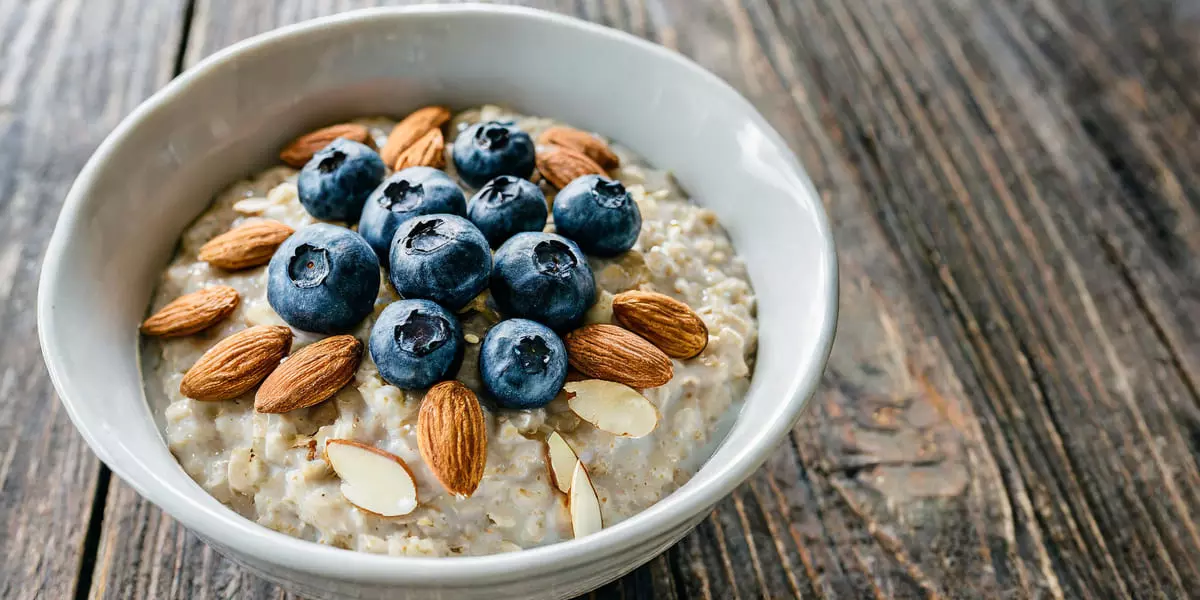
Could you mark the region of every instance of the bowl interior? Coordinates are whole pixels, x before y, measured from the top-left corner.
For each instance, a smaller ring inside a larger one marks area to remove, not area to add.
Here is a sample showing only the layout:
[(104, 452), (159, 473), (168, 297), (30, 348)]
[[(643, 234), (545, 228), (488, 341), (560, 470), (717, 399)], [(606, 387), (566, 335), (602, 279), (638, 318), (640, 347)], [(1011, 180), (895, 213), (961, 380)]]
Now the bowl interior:
[[(186, 525), (224, 546), (271, 554), (271, 559), (319, 572), (329, 556), (349, 553), (289, 539), (244, 521), (194, 485), (167, 451), (144, 398), (137, 356), (137, 328), (158, 277), (185, 226), (229, 183), (272, 164), (282, 143), (309, 128), (360, 115), (399, 115), (433, 101), (458, 108), (494, 102), (606, 133), (661, 168), (670, 169), (697, 202), (717, 212), (746, 263), (757, 294), (761, 336), (756, 373), (744, 407), (723, 444), (689, 484), (645, 513), (592, 537), (558, 546), (493, 557), (453, 559), (455, 573), (472, 564), (495, 575), (511, 571), (517, 560), (544, 568), (644, 541), (703, 512), (752, 471), (791, 426), (817, 381), (831, 342), (836, 278), (832, 245), (818, 196), (784, 144), (747, 102), (713, 76), (668, 51), (609, 30), (533, 11), (463, 8), (358, 12), (277, 32), (224, 51), (177, 80), (127, 119), (91, 160), (71, 192), (47, 254), (39, 302), (41, 334), (50, 372), (72, 417), (98, 455), (127, 481)], [(442, 576), (443, 561), (359, 556), (327, 574), (381, 579)]]

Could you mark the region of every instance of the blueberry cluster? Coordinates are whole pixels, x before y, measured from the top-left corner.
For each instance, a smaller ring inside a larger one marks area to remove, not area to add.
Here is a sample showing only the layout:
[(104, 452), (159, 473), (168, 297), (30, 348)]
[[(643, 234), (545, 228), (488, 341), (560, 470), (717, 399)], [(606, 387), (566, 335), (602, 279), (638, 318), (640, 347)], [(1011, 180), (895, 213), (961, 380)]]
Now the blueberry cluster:
[(529, 135), (507, 122), (487, 121), (465, 128), (450, 151), (459, 179), (478, 191), (469, 200), (449, 174), (427, 166), (410, 167), (389, 175), (379, 154), (366, 145), (340, 138), (315, 154), (298, 174), (299, 201), (315, 219), (357, 224), (357, 231), (323, 222), (297, 230), (276, 252), (268, 266), (268, 302), (292, 327), (321, 334), (353, 329), (374, 310), (383, 266), (393, 287), (404, 299), (384, 307), (370, 332), (369, 351), (383, 379), (405, 389), (424, 388), (456, 375), (464, 355), (463, 331), (457, 314), (489, 287), (496, 307), (507, 319), (491, 328), (482, 342), (479, 364), (483, 384), (498, 406), (517, 409), (542, 407), (562, 388), (567, 369), (566, 349), (558, 334), (579, 326), (596, 297), (595, 281), (585, 254), (609, 258), (631, 249), (642, 226), (637, 206), (621, 183), (598, 175), (581, 176), (559, 191), (552, 210), (558, 234), (543, 232), (548, 216), (546, 196), (530, 179), (535, 166), (535, 147)]

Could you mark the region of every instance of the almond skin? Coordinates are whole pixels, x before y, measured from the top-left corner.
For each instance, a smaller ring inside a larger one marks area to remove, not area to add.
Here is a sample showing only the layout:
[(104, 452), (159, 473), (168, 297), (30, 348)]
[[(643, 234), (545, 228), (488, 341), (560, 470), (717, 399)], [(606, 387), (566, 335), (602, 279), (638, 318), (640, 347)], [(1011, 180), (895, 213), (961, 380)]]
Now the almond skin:
[(646, 389), (660, 386), (668, 382), (673, 376), (673, 365), (669, 357), (650, 342), (623, 328), (608, 324), (591, 324), (572, 331), (564, 339), (570, 365), (579, 371), (593, 378), (622, 383), (635, 389)]
[(289, 327), (263, 325), (242, 330), (224, 339), (205, 352), (187, 372), (181, 382), (180, 391), (185, 397), (205, 401), (216, 401), (233, 399), (253, 389), (275, 369), (291, 347), (293, 336)]
[(607, 175), (603, 168), (585, 155), (573, 149), (555, 145), (538, 146), (535, 157), (537, 169), (545, 179), (555, 187), (560, 189), (579, 177), (590, 174)]
[(662, 293), (632, 290), (617, 294), (613, 299), (613, 315), (620, 325), (648, 340), (672, 358), (688, 359), (698, 355), (707, 347), (709, 335), (705, 322), (686, 304)]
[(322, 149), (335, 139), (343, 138), (373, 146), (369, 130), (366, 126), (350, 123), (345, 123), (327, 127), (313, 131), (297, 138), (288, 144), (280, 153), (280, 159), (290, 166), (297, 168), (303, 167), (313, 156), (316, 152)]
[(603, 140), (587, 132), (566, 126), (555, 126), (547, 129), (538, 137), (537, 144), (542, 145), (554, 145), (571, 149), (583, 154), (592, 160), (603, 169), (610, 170), (619, 167), (620, 163), (619, 158)]
[(363, 344), (352, 335), (340, 335), (326, 338), (300, 349), (286, 360), (265, 379), (255, 396), (255, 410), (261, 413), (284, 413), (318, 404), (333, 396), (353, 378), (362, 356)]
[(414, 166), (425, 166), (440, 169), (445, 166), (445, 147), (443, 134), (440, 129), (435, 128), (430, 130), (423, 136), (399, 154), (393, 166), (393, 170), (397, 171)]
[(268, 263), (277, 248), (294, 232), (292, 228), (278, 221), (270, 220), (254, 220), (245, 223), (211, 239), (200, 248), (198, 255), (199, 259), (224, 270), (240, 270)]
[(469, 496), (475, 491), (483, 475), (487, 457), (487, 431), (481, 407), (474, 393), (462, 383), (453, 380), (440, 383), (429, 389), (422, 403), (418, 418), (418, 446), (423, 459), (446, 489), (459, 496)]
[(381, 159), (388, 165), (395, 165), (402, 152), (406, 150), (424, 136), (432, 129), (438, 129), (450, 120), (451, 114), (449, 109), (443, 106), (428, 106), (413, 112), (398, 123), (389, 134), (384, 146), (380, 151)]
[(211, 327), (230, 315), (236, 308), (241, 297), (234, 288), (227, 286), (213, 286), (181, 296), (169, 303), (153, 315), (145, 320), (141, 326), (141, 331), (144, 335), (166, 337), (177, 337), (190, 335)]

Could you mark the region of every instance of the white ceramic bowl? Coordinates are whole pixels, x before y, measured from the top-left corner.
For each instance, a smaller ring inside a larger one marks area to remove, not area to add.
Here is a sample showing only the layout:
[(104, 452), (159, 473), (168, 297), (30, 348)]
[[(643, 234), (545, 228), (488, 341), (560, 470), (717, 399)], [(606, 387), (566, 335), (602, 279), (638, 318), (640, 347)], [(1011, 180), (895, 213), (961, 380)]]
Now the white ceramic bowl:
[[(227, 556), (274, 581), (311, 596), (433, 598), (565, 597), (593, 589), (641, 565), (676, 542), (767, 458), (792, 427), (817, 384), (831, 345), (836, 317), (836, 259), (826, 216), (807, 176), (781, 138), (747, 102), (721, 80), (675, 53), (619, 32), (561, 16), (526, 9), (478, 6), (422, 6), (354, 12), (288, 27), (236, 44), (183, 74), (127, 117), (91, 158), (69, 193), (44, 262), (38, 307), (41, 344), (52, 379), (74, 423), (98, 456), (122, 479)], [(745, 405), (723, 445), (690, 482), (643, 513), (588, 538), (502, 555), (461, 558), (402, 558), (351, 552), (288, 537), (246, 520), (216, 501), (184, 473), (167, 449), (146, 403), (137, 357), (138, 327), (158, 276), (173, 252), (178, 235), (223, 186), (270, 165), (283, 142), (312, 127), (358, 115), (399, 114), (432, 101), (462, 107), (492, 102), (604, 132), (662, 168), (673, 170), (687, 191), (720, 216), (747, 265), (757, 294), (760, 337), (756, 370)]]

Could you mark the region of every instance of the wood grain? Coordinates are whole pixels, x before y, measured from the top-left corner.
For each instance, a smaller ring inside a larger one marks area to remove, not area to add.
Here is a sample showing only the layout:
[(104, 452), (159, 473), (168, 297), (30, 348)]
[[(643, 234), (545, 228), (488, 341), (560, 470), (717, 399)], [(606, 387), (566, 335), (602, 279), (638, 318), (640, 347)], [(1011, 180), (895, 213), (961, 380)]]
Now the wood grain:
[[(834, 223), (842, 272), (842, 312), (837, 341), (821, 392), (785, 447), (679, 545), (593, 597), (696, 598), (1041, 598), (1188, 597), (1200, 584), (1200, 206), (1200, 8), (1183, 0), (544, 0), (528, 3), (623, 29), (681, 51), (733, 84), (780, 130), (810, 171)], [(105, 0), (90, 3), (0, 0), (0, 57), (17, 68), (0, 70), (0, 158), (0, 207), (8, 233), (0, 253), (6, 324), (0, 418), (7, 445), (0, 464), (1, 589), (4, 597), (66, 597), (82, 582), (94, 598), (271, 598), (287, 595), (226, 561), (117, 480), (93, 503), (94, 488), (108, 482), (61, 416), (37, 361), (31, 314), (35, 268), (59, 198), (95, 143), (132, 105), (169, 76), (176, 50), (182, 67), (238, 40), (280, 25), (374, 3), (366, 0), (191, 0), (190, 4)], [(101, 531), (94, 553), (85, 542), (90, 522)], [(74, 577), (80, 564), (91, 561), (90, 579)]]
[(168, 2), (103, 1), (0, 0), (0, 241), (0, 322), (4, 332), (0, 351), (0, 598), (67, 598), (88, 581), (79, 575), (84, 556), (94, 549), (99, 524), (93, 501), (103, 499), (108, 478), (72, 426), (54, 393), (42, 362), (36, 335), (35, 304), (39, 266), (62, 199), (89, 155), (123, 115), (168, 80), (178, 44), (180, 7)]

